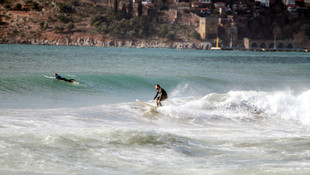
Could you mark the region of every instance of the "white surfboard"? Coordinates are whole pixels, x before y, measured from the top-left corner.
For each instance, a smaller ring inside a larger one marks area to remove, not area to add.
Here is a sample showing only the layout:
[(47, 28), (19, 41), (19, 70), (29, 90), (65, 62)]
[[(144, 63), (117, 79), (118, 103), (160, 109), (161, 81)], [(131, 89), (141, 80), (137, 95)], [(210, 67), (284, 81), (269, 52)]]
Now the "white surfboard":
[(44, 75), (45, 79), (46, 78), (54, 79), (54, 77), (49, 77), (51, 76)]
[(142, 105), (147, 107), (152, 110), (156, 110), (156, 107), (141, 101), (138, 99), (136, 99), (136, 103), (137, 102)]
[[(55, 79), (55, 77), (51, 77), (51, 76), (44, 75), (45, 78), (54, 79)], [(79, 83), (75, 81), (76, 82), (68, 82), (70, 83), (78, 85)]]

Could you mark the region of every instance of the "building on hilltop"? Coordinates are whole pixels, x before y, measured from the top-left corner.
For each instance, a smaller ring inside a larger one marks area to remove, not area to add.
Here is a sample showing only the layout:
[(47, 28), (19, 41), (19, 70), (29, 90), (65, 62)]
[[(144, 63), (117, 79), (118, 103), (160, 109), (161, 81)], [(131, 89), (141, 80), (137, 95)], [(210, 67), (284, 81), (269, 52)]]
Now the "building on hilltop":
[(198, 1), (204, 4), (211, 4), (213, 2), (210, 0), (200, 0)]
[(215, 8), (222, 8), (226, 6), (227, 5), (223, 2), (217, 2), (215, 3), (214, 4)]
[(282, 0), (282, 1), (285, 5), (294, 4), (295, 4), (295, 0)]
[(198, 1), (195, 1), (191, 2), (191, 7), (194, 8), (199, 8), (201, 5), (202, 4)]
[(256, 0), (254, 1), (260, 3), (261, 6), (269, 7), (270, 5), (270, 0)]
[(150, 0), (142, 0), (142, 3), (143, 5), (152, 4), (152, 1)]

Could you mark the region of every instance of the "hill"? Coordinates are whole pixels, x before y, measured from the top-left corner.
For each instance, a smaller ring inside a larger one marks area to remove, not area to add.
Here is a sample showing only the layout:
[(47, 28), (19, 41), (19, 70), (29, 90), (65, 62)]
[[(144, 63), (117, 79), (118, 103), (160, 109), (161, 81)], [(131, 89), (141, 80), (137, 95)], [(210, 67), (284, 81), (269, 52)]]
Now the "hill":
[[(193, 25), (183, 25), (180, 23), (175, 23), (173, 15), (175, 15), (173, 10), (165, 9), (169, 2), (161, 2), (155, 3), (151, 6), (144, 5), (137, 3), (121, 1), (97, 0), (68, 0), (64, 1), (46, 0), (18, 0), (14, 2), (10, 2), (2, 0), (1, 3), (1, 32), (0, 32), (2, 43), (18, 43), (41, 44), (70, 45), (93, 46), (115, 46), (138, 47), (196, 48), (205, 49), (211, 44), (202, 42), (194, 38), (192, 34), (195, 30), (197, 26)], [(183, 23), (190, 23), (191, 19), (185, 16)]]

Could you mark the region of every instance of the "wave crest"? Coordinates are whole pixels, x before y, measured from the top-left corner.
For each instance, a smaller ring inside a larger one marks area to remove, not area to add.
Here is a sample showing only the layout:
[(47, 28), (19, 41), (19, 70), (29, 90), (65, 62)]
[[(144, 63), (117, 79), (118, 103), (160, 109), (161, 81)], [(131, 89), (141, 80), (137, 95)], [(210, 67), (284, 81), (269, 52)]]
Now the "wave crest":
[(213, 93), (207, 95), (203, 97), (176, 98), (169, 101), (166, 106), (161, 109), (160, 110), (164, 113), (177, 118), (199, 118), (206, 119), (222, 117), (235, 120), (252, 119), (259, 117), (267, 118), (268, 117), (279, 118), (297, 121), (310, 126), (310, 89), (299, 94), (295, 94), (290, 91), (264, 92), (265, 91), (231, 91), (223, 94)]

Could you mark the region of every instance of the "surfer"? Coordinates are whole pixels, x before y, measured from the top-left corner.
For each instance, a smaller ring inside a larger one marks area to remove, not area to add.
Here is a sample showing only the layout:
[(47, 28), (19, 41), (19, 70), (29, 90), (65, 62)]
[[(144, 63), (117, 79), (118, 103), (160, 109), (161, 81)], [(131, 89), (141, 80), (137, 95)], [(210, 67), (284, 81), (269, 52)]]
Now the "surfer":
[(75, 83), (77, 81), (74, 79), (69, 79), (63, 78), (59, 75), (56, 73), (54, 73), (54, 77), (55, 75), (54, 79), (56, 79), (71, 83)]
[(157, 92), (153, 100), (151, 101), (154, 102), (154, 101), (157, 97), (157, 107), (162, 106), (161, 101), (163, 101), (167, 99), (168, 97), (168, 96), (166, 92), (163, 88), (162, 89), (158, 83), (157, 85), (156, 83), (155, 88)]

